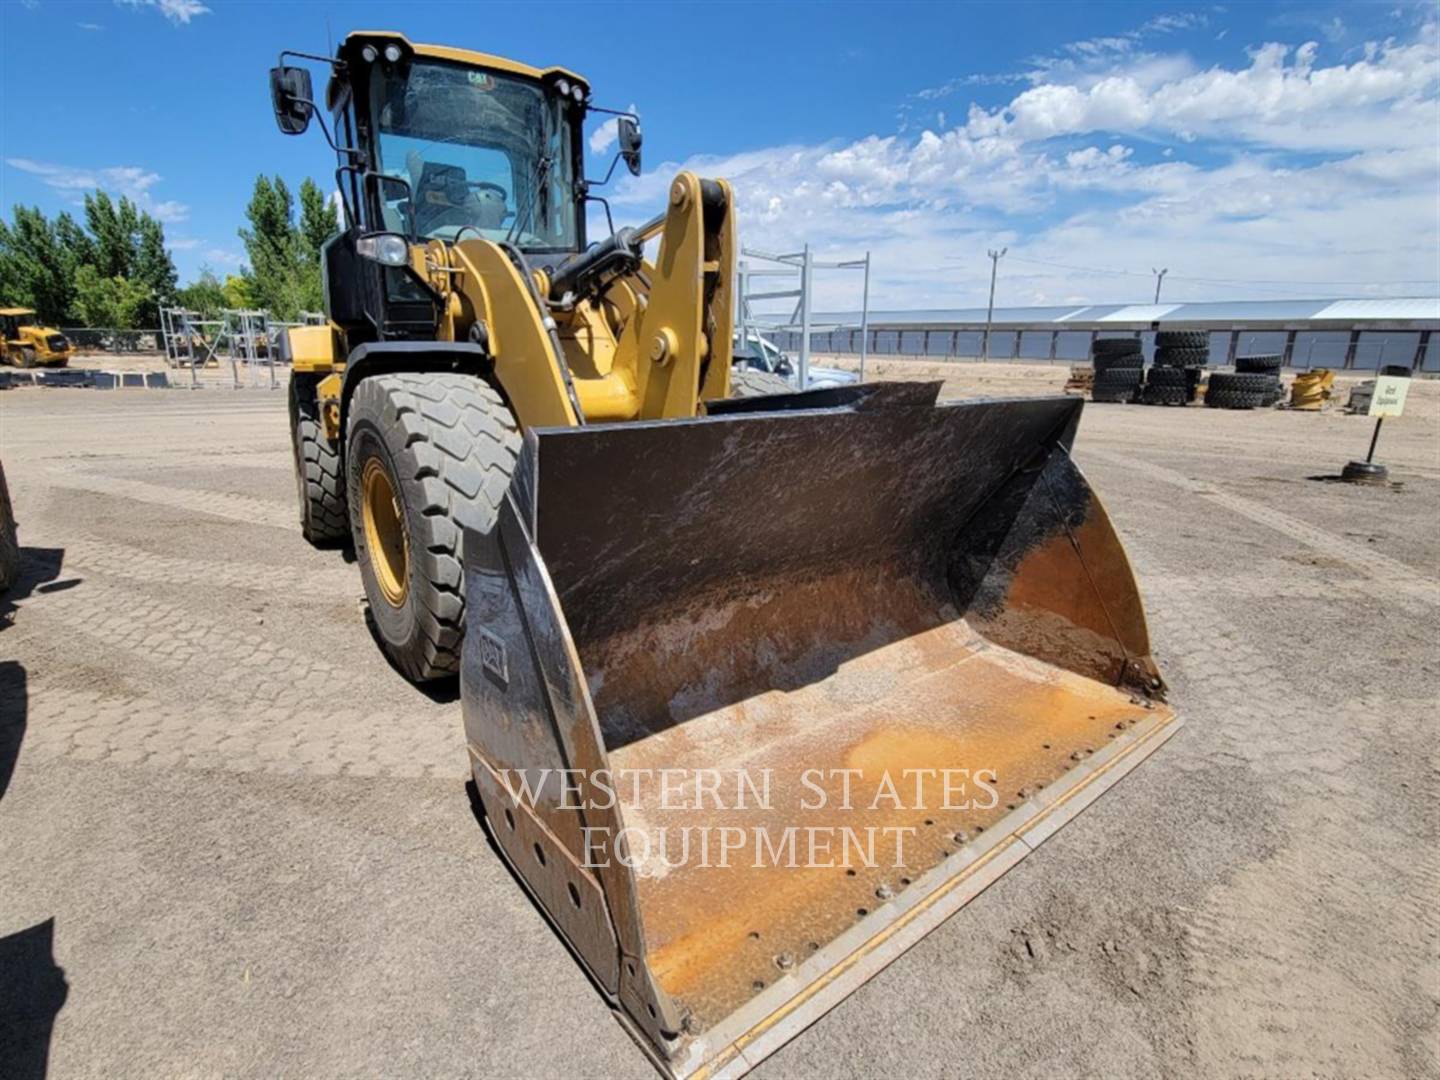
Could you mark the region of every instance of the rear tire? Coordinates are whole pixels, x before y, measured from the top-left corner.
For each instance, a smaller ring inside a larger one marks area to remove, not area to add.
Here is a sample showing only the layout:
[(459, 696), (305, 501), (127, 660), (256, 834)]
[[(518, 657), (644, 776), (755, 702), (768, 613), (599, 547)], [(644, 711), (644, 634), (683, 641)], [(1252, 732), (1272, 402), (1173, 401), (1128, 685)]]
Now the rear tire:
[(1150, 367), (1146, 379), (1146, 387), (1177, 387), (1183, 390), (1190, 380), (1185, 368), (1167, 367)]
[(20, 554), (16, 523), (2, 464), (0, 466), (0, 594), (5, 593), (18, 579), (20, 572)]
[(38, 363), (37, 353), (35, 349), (29, 346), (20, 348), (18, 356), (17, 366), (24, 369), (32, 369), (36, 367)]
[(1205, 366), (1208, 362), (1209, 354), (1207, 349), (1199, 348), (1162, 347), (1157, 349), (1155, 353), (1155, 364), (1162, 367), (1181, 368), (1196, 366)]
[(1142, 342), (1137, 338), (1101, 338), (1095, 340), (1092, 345), (1092, 357), (1097, 358), (1101, 357), (1138, 355), (1143, 353)]
[(457, 674), (464, 630), (463, 531), (467, 527), (486, 534), (493, 528), (522, 443), (517, 421), (495, 390), (477, 377), (439, 373), (398, 373), (367, 377), (356, 387), (348, 411), (346, 473), (350, 526), (377, 636), (394, 665), (415, 683)]
[(1276, 354), (1269, 355), (1261, 355), (1237, 357), (1235, 361), (1235, 372), (1242, 374), (1277, 374), (1283, 366), (1283, 356)]
[(325, 435), (320, 417), (314, 376), (293, 374), (290, 382), (289, 399), (293, 457), (302, 532), (306, 540), (317, 547), (332, 546), (346, 540), (350, 536), (343, 475), (338, 451)]
[(1092, 366), (1097, 376), (1115, 371), (1126, 370), (1142, 370), (1144, 366), (1144, 358), (1142, 353), (1137, 350), (1131, 353), (1115, 354), (1097, 354), (1092, 357)]
[(1156, 348), (1166, 348), (1190, 350), (1208, 351), (1209, 341), (1209, 331), (1158, 331), (1155, 337)]
[(746, 398), (796, 392), (794, 388), (781, 376), (772, 373), (751, 368), (732, 369), (730, 397), (735, 398)]

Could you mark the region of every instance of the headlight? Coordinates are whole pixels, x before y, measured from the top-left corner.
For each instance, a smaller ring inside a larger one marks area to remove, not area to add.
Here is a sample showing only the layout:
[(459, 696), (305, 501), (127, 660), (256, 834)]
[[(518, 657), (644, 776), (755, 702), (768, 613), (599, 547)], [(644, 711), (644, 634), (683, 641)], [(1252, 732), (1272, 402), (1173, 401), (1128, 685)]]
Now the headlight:
[(569, 96), (571, 89), (571, 84), (565, 79), (562, 78), (556, 81), (556, 89), (561, 96)]
[(374, 63), (378, 56), (377, 50), (372, 46), (367, 44), (361, 50), (363, 60), (367, 63)]
[(402, 53), (399, 46), (393, 43), (386, 46), (384, 51), (385, 59), (392, 64), (397, 62), (401, 59)]
[(394, 266), (403, 266), (409, 263), (409, 244), (405, 237), (392, 233), (377, 233), (360, 237), (356, 242), (356, 250), (361, 256), (385, 265)]
[(578, 103), (583, 101), (584, 97), (584, 90), (581, 86), (577, 85), (573, 87), (572, 92), (573, 99)]

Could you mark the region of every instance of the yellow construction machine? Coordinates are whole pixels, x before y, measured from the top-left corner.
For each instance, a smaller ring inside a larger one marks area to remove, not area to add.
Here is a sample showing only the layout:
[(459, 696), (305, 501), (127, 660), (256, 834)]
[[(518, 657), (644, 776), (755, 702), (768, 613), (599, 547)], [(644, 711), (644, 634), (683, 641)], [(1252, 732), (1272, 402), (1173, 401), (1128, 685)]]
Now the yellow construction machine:
[(33, 309), (20, 307), (0, 308), (0, 355), (6, 363), (23, 368), (42, 366), (62, 367), (67, 365), (72, 354), (71, 342), (57, 329), (44, 326), (39, 321)]
[[(731, 364), (735, 205), (728, 184), (681, 171), (669, 184), (663, 214), (589, 244), (584, 210), (598, 188), (581, 171), (586, 120), (615, 123), (621, 161), (640, 172), (638, 121), (596, 107), (581, 76), (379, 32), (357, 32), (331, 58), (283, 52), (270, 80), (277, 124), (294, 135), (318, 118), (337, 156), (345, 225), (323, 250), (328, 325), (289, 329), (280, 347), (292, 363), (291, 418), (303, 532), (314, 543), (353, 542), (377, 635), (396, 667), (416, 681), (458, 673), (472, 774), (493, 841), (642, 1047), (670, 1076), (744, 1072), (896, 957), (1101, 793), (1174, 731), (1131, 569), (1103, 508), (1069, 456), (1083, 402), (1073, 398), (937, 403), (938, 384), (874, 384), (743, 397)], [(325, 62), (331, 72), (323, 106), (301, 61)]]

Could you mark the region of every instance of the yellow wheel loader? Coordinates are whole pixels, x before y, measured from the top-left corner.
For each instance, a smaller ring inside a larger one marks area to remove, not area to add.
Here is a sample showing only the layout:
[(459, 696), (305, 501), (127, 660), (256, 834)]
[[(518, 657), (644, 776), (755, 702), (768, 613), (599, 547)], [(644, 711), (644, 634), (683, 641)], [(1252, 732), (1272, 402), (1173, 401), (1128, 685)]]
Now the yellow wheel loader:
[[(1175, 731), (1132, 573), (1109, 519), (1069, 455), (1083, 403), (1073, 398), (937, 403), (938, 384), (874, 384), (748, 396), (731, 366), (735, 208), (728, 184), (679, 172), (657, 218), (589, 244), (583, 210), (597, 187), (581, 171), (585, 119), (610, 116), (626, 166), (640, 171), (639, 123), (595, 106), (580, 75), (373, 31), (349, 35), (332, 58), (285, 52), (270, 77), (275, 120), (290, 135), (318, 119), (335, 154), (346, 224), (323, 250), (328, 325), (290, 329), (278, 345), (293, 365), (290, 410), (303, 531), (313, 543), (354, 543), (378, 637), (397, 668), (416, 681), (458, 673), (472, 776), (493, 842), (635, 1038), (667, 1076), (740, 1074), (812, 1022), (1043, 841)], [(330, 65), (323, 106), (300, 60)]]
[(67, 365), (72, 355), (71, 342), (57, 329), (44, 326), (38, 321), (35, 310), (28, 308), (0, 308), (0, 335), (3, 339), (3, 358), (6, 363), (23, 368), (42, 366), (62, 367)]

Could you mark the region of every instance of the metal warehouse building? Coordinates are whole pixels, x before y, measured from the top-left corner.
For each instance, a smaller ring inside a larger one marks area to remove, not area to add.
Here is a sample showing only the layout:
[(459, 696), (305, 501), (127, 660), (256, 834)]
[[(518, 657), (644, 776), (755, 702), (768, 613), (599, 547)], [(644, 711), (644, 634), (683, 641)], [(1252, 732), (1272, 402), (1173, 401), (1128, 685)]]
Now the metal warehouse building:
[[(989, 353), (992, 360), (1073, 361), (1087, 359), (1095, 337), (1140, 336), (1149, 359), (1156, 329), (1209, 330), (1212, 365), (1228, 364), (1238, 355), (1283, 353), (1287, 366), (1367, 370), (1398, 363), (1418, 371), (1440, 372), (1440, 347), (1431, 348), (1432, 337), (1440, 328), (1440, 298), (1229, 301), (1198, 303), (997, 308), (993, 313)], [(972, 359), (984, 355), (986, 308), (868, 312), (869, 355)], [(859, 354), (861, 337), (859, 313), (816, 314), (811, 345), (813, 353)], [(799, 349), (798, 332), (777, 333), (776, 342), (789, 351)]]

